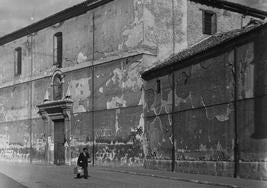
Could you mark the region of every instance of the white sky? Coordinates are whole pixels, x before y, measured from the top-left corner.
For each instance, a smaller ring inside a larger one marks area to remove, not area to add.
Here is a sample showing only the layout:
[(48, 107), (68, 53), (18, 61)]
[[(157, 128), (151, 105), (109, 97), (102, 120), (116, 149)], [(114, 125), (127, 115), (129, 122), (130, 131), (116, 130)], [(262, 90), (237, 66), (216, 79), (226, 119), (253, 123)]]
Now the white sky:
[[(66, 8), (75, 5), (85, 0), (0, 0), (0, 36), (11, 32), (28, 25), (39, 20), (57, 12)], [(267, 11), (267, 0), (228, 0), (231, 1), (236, 2)]]
[(6, 34), (26, 26), (37, 21), (57, 12), (74, 5), (84, 1), (85, 0), (0, 0), (0, 35)]

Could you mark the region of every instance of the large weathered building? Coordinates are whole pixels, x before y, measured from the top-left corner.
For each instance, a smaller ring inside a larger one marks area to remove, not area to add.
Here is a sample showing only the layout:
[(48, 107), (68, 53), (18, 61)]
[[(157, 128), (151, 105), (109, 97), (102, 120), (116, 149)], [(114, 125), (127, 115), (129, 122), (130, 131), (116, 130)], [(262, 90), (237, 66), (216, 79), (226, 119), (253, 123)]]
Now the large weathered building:
[[(144, 85), (145, 95), (144, 111), (145, 123), (145, 134), (147, 135), (148, 151), (156, 155), (149, 156), (152, 160), (156, 158), (159, 167), (171, 168), (170, 160), (176, 171), (184, 172), (230, 176), (239, 176), (244, 178), (267, 179), (267, 125), (265, 116), (266, 112), (266, 74), (267, 24), (262, 24), (215, 35), (179, 53), (160, 65), (149, 70), (142, 75), (146, 81)], [(146, 163), (155, 168), (155, 164)]]
[[(89, 146), (93, 154), (93, 164), (106, 165), (142, 166), (146, 164), (153, 164), (157, 159), (170, 160), (168, 153), (170, 148), (170, 137), (164, 138), (160, 136), (167, 131), (161, 127), (154, 127), (155, 131), (150, 128), (145, 127), (143, 109), (144, 100), (143, 83), (139, 73), (156, 64), (160, 61), (215, 33), (227, 31), (240, 28), (248, 22), (251, 17), (264, 18), (263, 12), (234, 4), (231, 9), (220, 5), (206, 3), (200, 5), (197, 1), (173, 0), (89, 0), (0, 38), (0, 119), (1, 159), (21, 161), (45, 162), (60, 164), (74, 162), (81, 147)], [(168, 98), (163, 98), (161, 102), (168, 106)], [(164, 116), (167, 123), (171, 121), (168, 116)], [(164, 150), (153, 149), (156, 145)], [(150, 137), (156, 138), (151, 142)], [(219, 101), (224, 99), (217, 97)]]

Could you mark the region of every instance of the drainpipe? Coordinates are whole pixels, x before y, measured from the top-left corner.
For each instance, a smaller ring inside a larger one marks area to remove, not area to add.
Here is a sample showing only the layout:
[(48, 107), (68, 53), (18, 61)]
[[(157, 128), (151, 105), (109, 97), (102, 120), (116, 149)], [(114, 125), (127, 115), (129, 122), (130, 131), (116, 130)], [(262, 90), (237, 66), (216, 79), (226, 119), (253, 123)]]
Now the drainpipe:
[(237, 49), (235, 46), (234, 51), (234, 176), (235, 178), (238, 177), (239, 173), (239, 151), (238, 134), (238, 111), (237, 113), (238, 107), (237, 101), (238, 99), (238, 79), (237, 62)]
[(171, 114), (172, 118), (171, 116), (172, 120), (172, 172), (176, 171), (175, 170), (175, 142), (174, 135), (175, 131), (174, 122), (174, 118), (175, 102), (175, 83), (174, 74), (174, 70), (172, 70), (172, 110)]
[(95, 13), (93, 12), (92, 20), (93, 28), (93, 39), (92, 43), (93, 47), (92, 62), (92, 90), (91, 94), (92, 102), (92, 135), (93, 139), (92, 152), (92, 164), (94, 167), (95, 163), (95, 134), (94, 117), (94, 64), (95, 56), (94, 58), (95, 48), (94, 50), (95, 46)]
[(32, 78), (33, 74), (33, 67), (34, 49), (33, 45), (34, 41), (34, 35), (32, 34), (30, 35), (31, 41), (31, 53), (30, 70), (30, 80), (31, 78), (30, 87), (30, 94), (29, 98), (30, 97), (29, 101), (30, 107), (29, 105), (30, 114), (29, 112), (30, 118), (29, 116), (30, 121), (29, 119), (30, 131), (30, 163), (32, 163), (32, 156), (33, 158), (32, 153), (33, 153), (32, 150), (32, 102), (33, 104), (32, 100), (33, 96), (32, 97), (33, 93), (32, 94), (33, 90), (33, 82)]
[[(175, 170), (175, 143), (174, 134), (175, 130), (174, 125), (174, 118), (175, 100), (175, 86), (174, 73), (174, 69), (172, 66), (171, 80), (172, 78), (172, 110), (171, 114), (172, 122), (172, 162), (171, 169), (173, 173)], [(172, 0), (172, 27), (173, 33), (172, 31), (173, 39), (173, 44), (172, 42), (173, 48), (172, 46), (173, 50), (172, 52), (174, 56), (175, 52), (175, 25), (174, 10), (175, 12), (174, 4), (174, 0)]]

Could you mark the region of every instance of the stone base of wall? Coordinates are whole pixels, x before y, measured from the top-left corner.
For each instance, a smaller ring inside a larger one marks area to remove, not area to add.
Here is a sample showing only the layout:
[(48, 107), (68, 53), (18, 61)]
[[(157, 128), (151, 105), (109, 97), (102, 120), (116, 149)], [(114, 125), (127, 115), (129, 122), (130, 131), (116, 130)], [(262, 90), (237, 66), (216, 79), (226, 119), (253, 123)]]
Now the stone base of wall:
[(175, 171), (178, 172), (187, 173), (202, 174), (218, 176), (222, 176), (233, 177), (234, 171), (234, 164), (233, 162), (229, 162), (217, 161), (218, 162), (210, 161), (176, 161), (176, 166)]
[(136, 168), (143, 168), (143, 161), (137, 161), (133, 162), (129, 161), (112, 161), (106, 160), (102, 161), (96, 160), (95, 163), (96, 166), (109, 167), (114, 168), (119, 167)]
[(144, 163), (144, 168), (152, 169), (157, 170), (162, 170), (171, 171), (171, 165), (172, 161), (170, 160), (145, 160)]
[(239, 174), (241, 178), (254, 179), (263, 180), (267, 180), (267, 161), (265, 162), (240, 162), (239, 167)]
[[(175, 171), (178, 172), (184, 173), (199, 174), (204, 174), (218, 176), (225, 176), (232, 177), (234, 173), (234, 163), (230, 162), (222, 162), (202, 161), (176, 161)], [(164, 170), (171, 171), (171, 165), (172, 161), (170, 160), (145, 160), (144, 165), (145, 168), (160, 170)]]
[[(218, 161), (176, 161), (176, 165), (175, 170), (176, 172), (196, 174), (212, 175), (216, 176), (220, 176), (233, 177), (234, 175), (234, 162)], [(239, 167), (239, 177), (248, 179), (267, 180), (267, 162), (240, 162)], [(144, 164), (144, 168), (146, 168), (158, 170), (164, 170), (171, 171), (171, 160), (145, 160)]]

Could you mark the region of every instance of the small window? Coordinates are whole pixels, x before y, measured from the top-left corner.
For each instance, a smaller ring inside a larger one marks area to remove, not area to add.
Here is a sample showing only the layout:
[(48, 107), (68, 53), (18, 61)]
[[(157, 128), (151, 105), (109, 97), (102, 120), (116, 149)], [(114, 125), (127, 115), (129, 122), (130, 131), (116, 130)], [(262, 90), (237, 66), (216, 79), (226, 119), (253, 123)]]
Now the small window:
[(217, 18), (215, 13), (210, 11), (207, 11), (203, 10), (202, 13), (202, 20), (203, 30), (203, 34), (211, 35), (216, 33), (217, 31)]
[(15, 75), (19, 75), (21, 74), (22, 64), (22, 49), (23, 48), (19, 47), (15, 49), (14, 61), (15, 69)]
[(59, 32), (55, 34), (53, 40), (53, 64), (60, 68), (62, 67), (62, 32)]
[(157, 92), (158, 94), (161, 93), (161, 84), (160, 80), (157, 80)]

